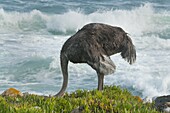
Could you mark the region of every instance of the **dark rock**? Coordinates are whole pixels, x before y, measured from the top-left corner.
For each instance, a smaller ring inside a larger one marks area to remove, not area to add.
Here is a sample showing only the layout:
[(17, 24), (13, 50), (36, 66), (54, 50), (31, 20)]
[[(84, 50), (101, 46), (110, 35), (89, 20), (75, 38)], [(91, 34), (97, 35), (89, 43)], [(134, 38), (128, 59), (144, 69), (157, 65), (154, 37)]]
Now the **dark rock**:
[(84, 109), (84, 106), (81, 106), (77, 108), (72, 110), (71, 113), (82, 113)]
[(161, 96), (156, 98), (155, 101), (155, 106), (157, 110), (162, 111), (169, 113), (170, 113), (170, 95), (166, 95), (168, 96)]

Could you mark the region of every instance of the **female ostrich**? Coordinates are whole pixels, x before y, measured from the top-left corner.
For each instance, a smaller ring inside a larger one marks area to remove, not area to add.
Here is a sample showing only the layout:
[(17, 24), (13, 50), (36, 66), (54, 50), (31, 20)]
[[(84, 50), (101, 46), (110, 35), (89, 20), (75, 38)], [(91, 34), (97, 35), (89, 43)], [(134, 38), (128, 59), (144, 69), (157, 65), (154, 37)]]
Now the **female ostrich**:
[(66, 89), (68, 82), (68, 61), (70, 61), (74, 63), (86, 63), (91, 66), (94, 70), (96, 70), (98, 77), (98, 90), (103, 90), (103, 83), (104, 75), (110, 74), (114, 72), (116, 68), (115, 64), (112, 61), (109, 56), (121, 52), (121, 56), (130, 64), (134, 63), (136, 59), (136, 51), (134, 46), (131, 40), (127, 35), (127, 34), (122, 28), (118, 27), (114, 27), (109, 25), (98, 23), (93, 23), (85, 25), (82, 29), (81, 29), (74, 35), (69, 38), (64, 44), (61, 51), (61, 57), (60, 55), (62, 73), (63, 75), (63, 84), (61, 89), (58, 94), (54, 95), (57, 96), (62, 96), (64, 93)]

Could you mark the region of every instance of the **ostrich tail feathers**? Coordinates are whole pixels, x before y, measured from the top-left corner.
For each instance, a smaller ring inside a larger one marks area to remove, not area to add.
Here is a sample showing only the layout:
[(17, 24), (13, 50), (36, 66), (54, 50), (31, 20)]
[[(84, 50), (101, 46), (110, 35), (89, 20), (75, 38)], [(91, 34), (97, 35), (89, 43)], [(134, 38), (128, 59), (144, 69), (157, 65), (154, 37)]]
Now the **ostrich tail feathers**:
[(129, 39), (131, 38), (126, 35), (127, 39), (126, 37), (126, 40), (124, 44), (124, 48), (122, 52), (121, 53), (122, 58), (124, 58), (129, 64), (133, 64), (136, 60), (136, 50), (134, 45), (133, 44), (131, 39)]

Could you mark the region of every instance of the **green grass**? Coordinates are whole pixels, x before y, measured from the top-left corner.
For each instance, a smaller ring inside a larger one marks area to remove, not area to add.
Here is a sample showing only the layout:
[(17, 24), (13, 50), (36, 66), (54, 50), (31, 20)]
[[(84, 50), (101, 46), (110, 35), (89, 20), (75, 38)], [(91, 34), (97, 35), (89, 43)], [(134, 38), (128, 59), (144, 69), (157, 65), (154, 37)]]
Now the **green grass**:
[(78, 90), (70, 94), (66, 93), (64, 97), (57, 97), (45, 98), (41, 96), (35, 95), (29, 95), (22, 97), (4, 97), (0, 96), (0, 113), (69, 113), (74, 109), (80, 107), (83, 109), (82, 113), (160, 113), (157, 111), (152, 107), (153, 105), (149, 103), (145, 104), (139, 100), (141, 99), (134, 97), (130, 92), (125, 89), (122, 89), (118, 87), (114, 86), (105, 86), (104, 91), (101, 92), (96, 90), (89, 91), (83, 90)]

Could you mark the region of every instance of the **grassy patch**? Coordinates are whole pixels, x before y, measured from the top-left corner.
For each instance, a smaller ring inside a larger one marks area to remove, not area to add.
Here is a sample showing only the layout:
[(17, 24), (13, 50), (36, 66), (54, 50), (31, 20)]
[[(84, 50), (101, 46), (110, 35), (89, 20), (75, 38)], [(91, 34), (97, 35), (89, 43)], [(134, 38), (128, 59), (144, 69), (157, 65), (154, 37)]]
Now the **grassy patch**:
[(141, 100), (138, 98), (134, 96), (128, 91), (126, 89), (122, 89), (118, 87), (114, 86), (105, 86), (104, 91), (101, 92), (96, 90), (89, 91), (83, 90), (78, 90), (70, 94), (66, 93), (64, 97), (60, 97), (60, 98), (56, 97), (46, 98), (41, 96), (35, 95), (26, 95), (22, 97), (4, 97), (0, 96), (0, 113), (69, 113), (74, 109), (79, 108), (82, 112), (83, 113), (159, 113), (152, 106), (152, 104), (143, 104)]

